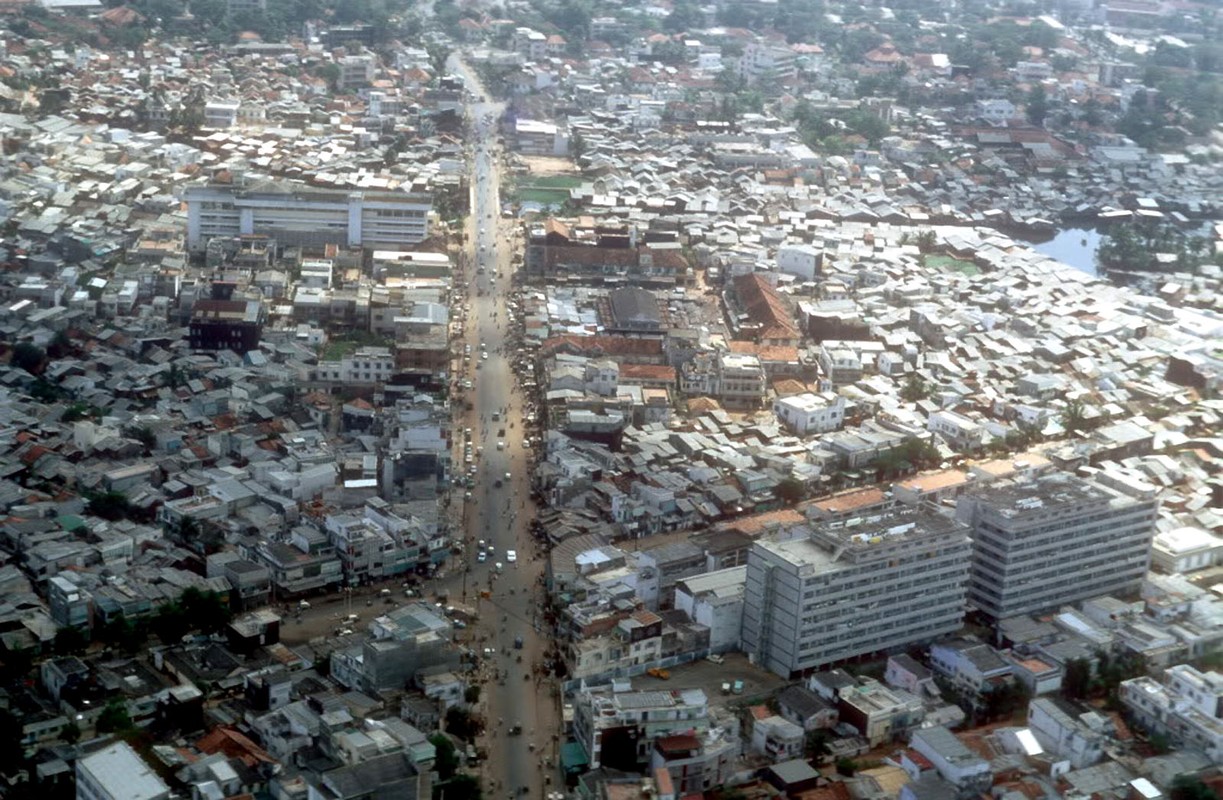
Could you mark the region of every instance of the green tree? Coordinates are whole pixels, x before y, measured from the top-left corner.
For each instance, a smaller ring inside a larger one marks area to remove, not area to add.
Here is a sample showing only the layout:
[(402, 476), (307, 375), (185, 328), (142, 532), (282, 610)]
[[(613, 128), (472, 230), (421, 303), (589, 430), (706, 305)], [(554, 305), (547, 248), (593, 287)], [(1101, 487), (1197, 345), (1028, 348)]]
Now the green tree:
[(983, 693), (981, 716), (986, 720), (992, 721), (1008, 717), (1027, 707), (1030, 697), (1025, 687), (1014, 680), (998, 685)]
[(435, 767), (440, 781), (448, 781), (455, 773), (459, 765), (459, 760), (454, 743), (449, 736), (442, 733), (435, 733), (427, 739), (435, 748)]
[(110, 491), (88, 497), (86, 508), (88, 514), (110, 521), (115, 521), (126, 518), (130, 515), (132, 507), (126, 496), (120, 492)]
[(214, 591), (203, 591), (191, 586), (183, 592), (179, 601), (184, 623), (189, 629), (208, 634), (216, 633), (224, 629), (231, 619), (231, 611), (220, 594)]
[(62, 740), (70, 745), (74, 744), (80, 739), (82, 732), (79, 726), (74, 721), (70, 721), (61, 729), (60, 736)]
[(915, 373), (910, 373), (902, 387), (900, 395), (902, 399), (908, 402), (915, 402), (929, 397), (930, 391), (928, 387), (921, 377)]
[(482, 790), (478, 779), (465, 773), (458, 773), (448, 781), (435, 783), (433, 789), (433, 800), (482, 800)]
[(55, 635), (54, 648), (55, 652), (62, 655), (83, 653), (89, 645), (89, 638), (81, 629), (71, 626), (60, 628)]
[(838, 774), (844, 777), (852, 777), (858, 769), (859, 765), (857, 761), (848, 757), (842, 757), (836, 761), (835, 767)]
[(467, 704), (473, 705), (479, 702), (481, 691), (481, 686), (472, 684), (472, 685), (467, 687), (464, 694), (464, 699)]
[(774, 493), (779, 500), (787, 505), (795, 505), (803, 500), (807, 496), (806, 488), (803, 482), (791, 476), (787, 476), (780, 481), (775, 488)]
[(52, 360), (59, 359), (71, 354), (73, 347), (71, 339), (65, 331), (57, 331), (48, 344), (47, 355)]
[(32, 374), (40, 374), (47, 354), (39, 347), (29, 342), (23, 342), (16, 343), (12, 350), (10, 360), (10, 365), (17, 368), (23, 369)]
[(134, 729), (134, 725), (124, 702), (120, 700), (112, 700), (107, 704), (99, 715), (95, 728), (98, 733), (125, 733)]
[(1042, 127), (1049, 110), (1049, 104), (1047, 94), (1043, 85), (1037, 84), (1029, 91), (1026, 102), (1026, 114), (1029, 122), (1038, 127)]
[(446, 732), (465, 742), (473, 742), (483, 729), (483, 722), (480, 717), (467, 709), (457, 706), (452, 706), (445, 714), (445, 728)]
[(164, 644), (177, 644), (189, 633), (191, 629), (183, 609), (178, 603), (170, 602), (158, 607), (150, 621), (150, 630)]
[(1080, 400), (1075, 399), (1068, 402), (1060, 417), (1061, 426), (1069, 433), (1073, 434), (1085, 432), (1090, 428), (1090, 422), (1087, 417), (1085, 404)]
[(829, 745), (830, 735), (827, 730), (822, 729), (818, 729), (807, 734), (805, 744), (806, 755), (809, 759), (817, 762), (821, 762), (832, 755), (832, 751)]
[(8, 709), (0, 708), (0, 771), (8, 773), (18, 768), (25, 763), (25, 755), (22, 740), (22, 722)]
[(689, 0), (681, 0), (673, 5), (671, 13), (664, 20), (663, 27), (666, 32), (678, 33), (701, 27), (704, 21), (704, 16), (698, 4)]
[(1171, 800), (1218, 800), (1215, 794), (1198, 776), (1182, 775), (1175, 778), (1171, 790)]
[(1062, 683), (1061, 692), (1064, 697), (1070, 700), (1075, 701), (1086, 699), (1091, 689), (1092, 679), (1092, 670), (1090, 661), (1083, 658), (1073, 658), (1066, 661)]

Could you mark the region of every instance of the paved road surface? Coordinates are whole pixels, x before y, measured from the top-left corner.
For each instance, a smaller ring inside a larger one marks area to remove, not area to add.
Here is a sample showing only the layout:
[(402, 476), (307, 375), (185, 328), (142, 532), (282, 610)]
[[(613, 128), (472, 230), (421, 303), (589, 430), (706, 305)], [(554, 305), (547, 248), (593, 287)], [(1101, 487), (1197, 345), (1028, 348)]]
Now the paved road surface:
[[(473, 646), (494, 648), (498, 653), (486, 660), (482, 706), (489, 727), (484, 740), (489, 756), (484, 767), (486, 797), (512, 797), (520, 787), (529, 787), (525, 797), (541, 798), (546, 790), (542, 758), (555, 760), (556, 748), (551, 735), (559, 730), (558, 704), (551, 682), (537, 680), (532, 668), (540, 663), (549, 641), (535, 629), (544, 594), (539, 580), (544, 568), (527, 526), (535, 511), (530, 496), (530, 451), (522, 447), (524, 432), (524, 399), (514, 380), (509, 312), (506, 301), (511, 291), (510, 267), (514, 244), (512, 226), (501, 222), (499, 196), (501, 154), (496, 135), (502, 104), (475, 102), (470, 111), (471, 138), (474, 179), (468, 253), (484, 271), (468, 270), (470, 312), (465, 329), (465, 341), (472, 347), (472, 359), (463, 376), (474, 383), (469, 395), (473, 405), (461, 427), (471, 427), (475, 446), (484, 448), (477, 460), (476, 483), (464, 508), (465, 548), (468, 570), (464, 587), (462, 569), (456, 566), (446, 583), (459, 585), (458, 597), (479, 610), (478, 622), (471, 631)], [(480, 98), (488, 97), (473, 71), (455, 57), (449, 66), (466, 77), (470, 88)], [(492, 545), (493, 553), (485, 563), (476, 563), (476, 543), (480, 538)], [(516, 550), (518, 561), (509, 563), (506, 551)], [(521, 724), (522, 735), (510, 736), (508, 730)], [(522, 650), (513, 648), (516, 636), (523, 639)]]

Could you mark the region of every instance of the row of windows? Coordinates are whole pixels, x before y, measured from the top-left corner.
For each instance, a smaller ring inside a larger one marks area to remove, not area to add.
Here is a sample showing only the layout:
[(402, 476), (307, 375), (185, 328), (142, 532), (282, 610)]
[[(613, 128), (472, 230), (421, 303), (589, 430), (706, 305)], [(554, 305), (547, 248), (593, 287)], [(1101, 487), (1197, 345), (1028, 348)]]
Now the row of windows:
[(379, 218), (404, 219), (421, 219), (427, 216), (425, 212), (417, 210), (374, 210), (374, 214)]

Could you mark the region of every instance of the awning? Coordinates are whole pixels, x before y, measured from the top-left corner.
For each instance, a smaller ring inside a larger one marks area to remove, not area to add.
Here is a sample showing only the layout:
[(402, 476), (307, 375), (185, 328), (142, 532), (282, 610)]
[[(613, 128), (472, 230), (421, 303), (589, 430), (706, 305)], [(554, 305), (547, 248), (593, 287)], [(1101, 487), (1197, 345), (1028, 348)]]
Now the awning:
[(577, 772), (585, 770), (589, 765), (589, 759), (582, 745), (576, 742), (568, 742), (561, 746), (560, 757), (562, 766), (566, 772)]

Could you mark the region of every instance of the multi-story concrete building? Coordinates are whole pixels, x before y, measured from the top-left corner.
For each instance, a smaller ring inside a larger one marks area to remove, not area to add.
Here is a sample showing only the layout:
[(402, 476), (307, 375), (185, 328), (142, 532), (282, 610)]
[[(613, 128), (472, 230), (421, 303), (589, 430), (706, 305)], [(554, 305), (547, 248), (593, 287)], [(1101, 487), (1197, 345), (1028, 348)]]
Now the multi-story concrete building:
[(746, 566), (736, 566), (678, 580), (675, 589), (675, 608), (685, 613), (694, 622), (707, 626), (710, 633), (710, 650), (718, 653), (738, 648), (741, 634), (746, 572)]
[(928, 511), (905, 509), (873, 517), (821, 522), (814, 527), (798, 526), (777, 537), (757, 540), (748, 554), (742, 647), (762, 665), (786, 677), (860, 655), (882, 652), (956, 631), (962, 622), (971, 549), (965, 525)]
[(757, 409), (764, 403), (767, 390), (767, 378), (759, 357), (754, 355), (720, 351), (715, 354), (705, 354), (683, 365), (680, 376), (680, 390), (689, 395), (709, 395), (718, 399), (725, 407), (735, 409)]
[(844, 398), (831, 392), (815, 393), (808, 392), (774, 400), (773, 410), (779, 421), (789, 429), (800, 435), (825, 432), (839, 429), (843, 425), (845, 413), (845, 402)]
[(185, 193), (188, 209), (187, 245), (191, 251), (202, 251), (209, 240), (217, 236), (230, 237), (246, 234), (274, 235), (280, 244), (320, 248), (330, 243), (344, 246), (391, 249), (417, 244), (428, 236), (428, 217), (433, 201), (426, 195), (387, 191), (350, 191), (322, 189), (286, 182), (264, 181), (247, 185), (213, 184), (189, 187)]
[(991, 618), (1000, 619), (1047, 610), (1105, 594), (1121, 595), (1137, 591), (1148, 568), (1157, 506), (1154, 496), (1131, 497), (1069, 475), (1059, 473), (1022, 481), (986, 486), (961, 498), (957, 503), (956, 518), (972, 527), (973, 561), (969, 590), (970, 602)]
[(338, 60), (339, 74), (337, 81), (338, 89), (354, 89), (368, 86), (375, 77), (377, 65), (377, 57), (371, 53), (363, 53), (355, 55), (346, 56)]
[(1178, 665), (1167, 669), (1164, 686), (1145, 676), (1122, 682), (1119, 689), (1121, 701), (1137, 723), (1149, 732), (1163, 734), (1179, 745), (1199, 749), (1216, 763), (1223, 763), (1223, 674), (1214, 671), (1202, 672), (1188, 665)]
[(707, 697), (702, 690), (614, 692), (588, 689), (579, 693), (575, 699), (573, 728), (575, 738), (585, 751), (592, 769), (602, 766), (635, 771), (647, 762), (653, 743), (660, 738), (680, 734), (699, 735), (710, 728)]
[(194, 350), (230, 350), (242, 354), (258, 348), (265, 318), (265, 310), (258, 300), (203, 300), (194, 303), (189, 329), (189, 345)]
[(338, 361), (321, 361), (314, 374), (317, 381), (340, 384), (360, 384), (383, 383), (390, 379), (396, 369), (396, 360), (389, 347), (362, 347), (353, 353), (344, 356)]
[(650, 768), (666, 770), (678, 795), (700, 794), (711, 789), (726, 785), (734, 774), (741, 748), (739, 739), (723, 729), (714, 728), (701, 737), (683, 734), (661, 738), (656, 743), (650, 759)]

